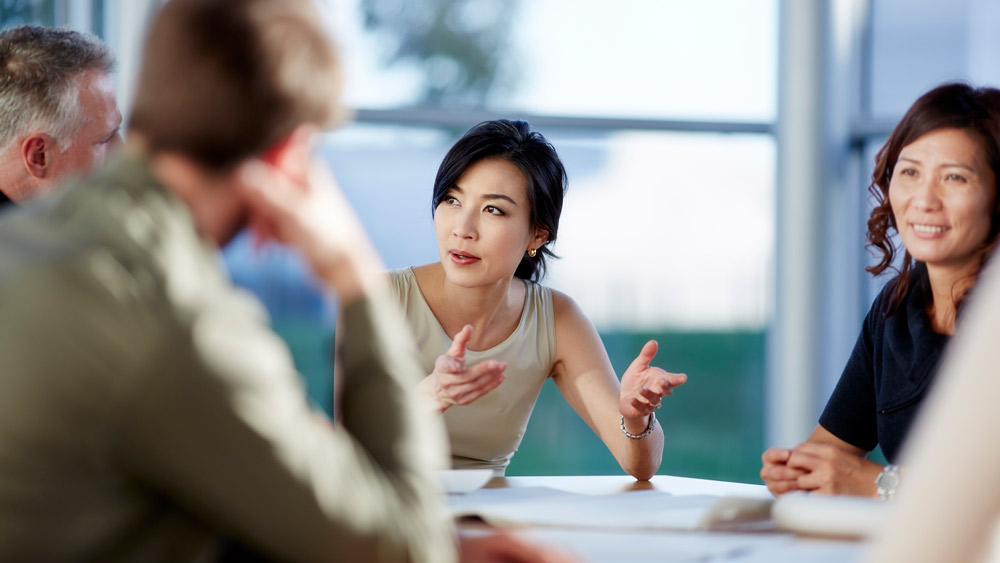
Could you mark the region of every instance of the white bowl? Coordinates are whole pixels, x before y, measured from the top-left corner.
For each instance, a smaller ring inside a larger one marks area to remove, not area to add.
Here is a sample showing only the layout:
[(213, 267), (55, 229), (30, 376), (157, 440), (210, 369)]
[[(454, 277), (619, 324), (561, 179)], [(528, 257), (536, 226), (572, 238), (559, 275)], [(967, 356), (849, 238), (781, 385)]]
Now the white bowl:
[(439, 479), (445, 492), (454, 494), (457, 493), (464, 493), (476, 490), (485, 485), (494, 475), (493, 469), (486, 469), (474, 469), (444, 470), (438, 472)]

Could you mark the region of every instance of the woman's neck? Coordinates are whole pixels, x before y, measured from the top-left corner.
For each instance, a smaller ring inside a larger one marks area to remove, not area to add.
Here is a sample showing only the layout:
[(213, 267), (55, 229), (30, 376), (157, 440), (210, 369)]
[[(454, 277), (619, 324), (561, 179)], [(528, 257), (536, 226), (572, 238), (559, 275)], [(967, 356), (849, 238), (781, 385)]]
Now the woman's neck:
[(954, 333), (957, 314), (957, 299), (961, 298), (967, 290), (971, 288), (980, 267), (980, 258), (978, 254), (974, 259), (961, 266), (943, 266), (927, 265), (927, 273), (932, 295), (932, 302), (928, 305), (926, 310), (934, 332), (950, 335)]
[(522, 282), (512, 277), (487, 286), (463, 287), (449, 281), (440, 263), (413, 268), (420, 290), (431, 310), (449, 337), (453, 337), (466, 324), (472, 325), (473, 333), (467, 348), (473, 350), (483, 350), (491, 348), (505, 340), (517, 328), (523, 308), (526, 290)]

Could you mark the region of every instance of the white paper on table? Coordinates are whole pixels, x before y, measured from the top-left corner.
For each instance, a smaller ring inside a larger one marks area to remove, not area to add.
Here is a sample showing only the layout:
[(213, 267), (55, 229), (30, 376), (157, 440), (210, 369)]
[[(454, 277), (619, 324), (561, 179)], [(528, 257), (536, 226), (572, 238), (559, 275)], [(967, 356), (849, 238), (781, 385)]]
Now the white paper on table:
[(765, 520), (769, 517), (770, 501), (766, 499), (744, 499), (706, 495), (676, 495), (654, 490), (624, 492), (598, 495), (580, 494), (544, 487), (519, 487), (511, 488), (482, 489), (448, 499), (453, 517), (478, 516), (490, 524), (601, 528), (679, 530), (711, 529), (721, 522), (733, 522), (752, 519)]
[(674, 563), (698, 561), (723, 561), (740, 560), (764, 552), (771, 554), (770, 563), (785, 561), (814, 561), (810, 559), (785, 559), (780, 555), (794, 543), (795, 537), (791, 534), (731, 534), (715, 532), (698, 532), (646, 531), (540, 528), (533, 528), (516, 532), (518, 536), (567, 551), (589, 563), (632, 563), (641, 562)]

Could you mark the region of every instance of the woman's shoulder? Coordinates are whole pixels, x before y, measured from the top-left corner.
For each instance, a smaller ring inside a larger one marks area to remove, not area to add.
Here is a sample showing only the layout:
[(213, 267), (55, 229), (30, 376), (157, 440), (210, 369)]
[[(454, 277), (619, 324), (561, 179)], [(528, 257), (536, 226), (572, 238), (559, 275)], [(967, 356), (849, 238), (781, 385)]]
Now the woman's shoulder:
[(423, 265), (389, 269), (386, 271), (391, 283), (395, 286), (399, 285), (410, 286), (426, 285), (430, 279), (434, 276), (436, 271), (440, 269), (440, 263), (432, 263)]
[(401, 268), (394, 268), (386, 270), (386, 273), (392, 281), (398, 280), (413, 279), (413, 267), (411, 266)]
[(393, 296), (397, 298), (406, 293), (411, 286), (415, 285), (415, 280), (411, 267), (390, 269), (385, 272), (388, 278), (390, 290)]
[(566, 293), (543, 286), (544, 290), (550, 293), (554, 320), (557, 327), (565, 323), (578, 323), (585, 320), (589, 325), (589, 319), (575, 300)]

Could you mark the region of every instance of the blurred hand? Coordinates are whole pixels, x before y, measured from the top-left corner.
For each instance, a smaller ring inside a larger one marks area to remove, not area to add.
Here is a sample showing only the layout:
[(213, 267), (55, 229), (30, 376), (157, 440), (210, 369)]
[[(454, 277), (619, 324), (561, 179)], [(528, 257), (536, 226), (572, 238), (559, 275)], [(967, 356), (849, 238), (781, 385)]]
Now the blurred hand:
[(459, 541), (460, 563), (575, 563), (577, 559), (564, 551), (526, 541), (512, 534), (501, 532), (484, 536), (464, 536), (460, 534)]
[(505, 378), (506, 363), (494, 360), (485, 360), (466, 369), (465, 360), (466, 346), (472, 335), (472, 325), (466, 325), (456, 335), (448, 351), (437, 358), (433, 372), (420, 383), (420, 388), (430, 396), (437, 408), (442, 413), (455, 404), (464, 405), (471, 403), (499, 386)]
[(650, 340), (644, 346), (637, 357), (630, 365), (622, 377), (619, 404), (620, 413), (627, 419), (644, 418), (660, 406), (662, 398), (671, 394), (674, 388), (686, 382), (687, 378), (685, 374), (671, 373), (659, 368), (649, 365), (657, 353), (658, 346), (656, 341)]
[(776, 496), (794, 490), (799, 490), (798, 478), (808, 473), (804, 470), (787, 467), (787, 462), (793, 451), (785, 448), (771, 448), (762, 453), (762, 460), (763, 466), (760, 473), (761, 478), (767, 486), (770, 492)]
[(274, 240), (294, 247), (302, 253), (316, 274), (338, 292), (342, 300), (348, 300), (365, 291), (365, 286), (381, 278), (379, 272), (384, 269), (379, 258), (353, 210), (339, 188), (329, 167), (313, 156), (307, 163), (307, 169), (300, 174), (290, 174), (261, 160), (254, 160), (243, 165), (239, 171), (242, 191), (248, 206), (250, 227), (258, 240)]
[(797, 478), (797, 485), (799, 489), (828, 494), (841, 494), (861, 496), (874, 496), (878, 493), (874, 481), (882, 469), (881, 465), (866, 459), (863, 455), (852, 453), (833, 445), (814, 442), (805, 442), (792, 450), (787, 462), (789, 468), (801, 470), (805, 473)]

